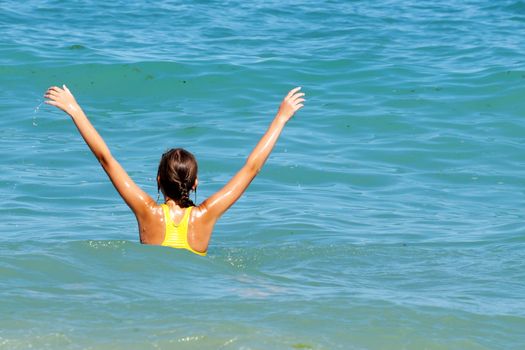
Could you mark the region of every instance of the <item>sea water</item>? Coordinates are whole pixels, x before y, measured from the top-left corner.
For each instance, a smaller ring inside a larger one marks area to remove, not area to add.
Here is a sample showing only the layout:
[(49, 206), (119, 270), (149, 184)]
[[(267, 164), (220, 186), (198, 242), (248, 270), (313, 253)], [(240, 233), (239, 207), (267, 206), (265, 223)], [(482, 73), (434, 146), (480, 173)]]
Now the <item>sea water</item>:
[[(525, 349), (525, 1), (431, 1), (85, 1), (46, 1), (0, 1), (0, 349)], [(220, 189), (238, 170), (267, 127), (287, 90), (300, 85), (307, 94), (306, 106), (289, 122), (267, 164), (242, 198), (217, 223), (207, 258), (168, 248), (139, 245), (135, 219), (112, 186), (67, 116), (55, 108), (41, 103), (47, 87), (67, 84), (119, 161), (138, 184), (156, 199), (156, 168), (162, 152), (171, 147), (184, 147), (195, 153), (200, 166), (198, 202)]]

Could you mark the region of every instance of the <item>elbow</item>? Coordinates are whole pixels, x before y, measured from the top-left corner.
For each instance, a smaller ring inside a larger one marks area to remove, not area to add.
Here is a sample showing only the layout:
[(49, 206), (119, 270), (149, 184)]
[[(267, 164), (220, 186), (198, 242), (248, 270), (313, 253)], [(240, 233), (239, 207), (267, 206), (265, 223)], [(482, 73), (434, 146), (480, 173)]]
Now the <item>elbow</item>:
[(98, 161), (101, 165), (103, 168), (107, 168), (111, 162), (112, 156), (110, 153), (100, 153), (102, 154), (97, 154), (95, 155)]
[(257, 162), (251, 161), (247, 161), (245, 165), (245, 167), (248, 171), (250, 175), (254, 177), (257, 175), (258, 175), (262, 168), (262, 165), (255, 163)]

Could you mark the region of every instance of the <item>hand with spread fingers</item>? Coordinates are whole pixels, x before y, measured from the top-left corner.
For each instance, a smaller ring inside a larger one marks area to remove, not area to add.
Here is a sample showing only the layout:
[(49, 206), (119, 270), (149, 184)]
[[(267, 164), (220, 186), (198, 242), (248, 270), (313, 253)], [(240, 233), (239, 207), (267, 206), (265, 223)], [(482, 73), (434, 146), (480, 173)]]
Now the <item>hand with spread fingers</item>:
[(74, 113), (80, 110), (80, 108), (74, 97), (65, 84), (62, 88), (55, 86), (50, 87), (45, 93), (44, 97), (48, 99), (45, 103), (56, 107), (62, 110), (71, 116)]
[(300, 92), (301, 87), (296, 87), (289, 92), (282, 102), (278, 111), (277, 116), (287, 122), (295, 113), (304, 106), (305, 98), (304, 100), (305, 93)]

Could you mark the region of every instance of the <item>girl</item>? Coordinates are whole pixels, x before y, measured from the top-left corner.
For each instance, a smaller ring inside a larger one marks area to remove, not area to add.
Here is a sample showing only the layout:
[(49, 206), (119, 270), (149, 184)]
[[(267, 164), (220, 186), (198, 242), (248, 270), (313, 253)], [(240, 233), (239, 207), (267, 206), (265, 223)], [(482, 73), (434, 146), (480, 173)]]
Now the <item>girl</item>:
[(64, 84), (62, 88), (54, 86), (49, 88), (44, 96), (47, 104), (55, 106), (68, 114), (72, 119), (83, 138), (104, 169), (117, 191), (136, 216), (141, 243), (168, 246), (175, 248), (186, 249), (198, 255), (206, 255), (209, 243), (215, 223), (227, 209), (237, 201), (263, 166), (288, 120), (303, 106), (304, 96), (299, 87), (291, 90), (283, 100), (275, 117), (264, 135), (251, 153), (242, 169), (220, 190), (197, 206), (190, 200), (190, 192), (196, 190), (198, 184), (196, 160), (192, 154), (182, 148), (172, 149), (162, 155), (157, 174), (157, 184), (164, 197), (164, 203), (160, 205), (139, 187), (134, 182), (111, 154), (105, 142), (92, 125), (68, 88)]

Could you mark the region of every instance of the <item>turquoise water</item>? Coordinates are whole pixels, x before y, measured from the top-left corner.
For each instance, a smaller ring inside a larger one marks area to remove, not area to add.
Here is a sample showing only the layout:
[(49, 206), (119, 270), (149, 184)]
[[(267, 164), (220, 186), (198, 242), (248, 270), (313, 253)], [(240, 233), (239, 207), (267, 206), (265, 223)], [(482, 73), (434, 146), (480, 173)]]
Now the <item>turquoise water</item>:
[[(0, 1), (0, 287), (0, 349), (525, 349), (525, 178), (525, 35), (525, 1), (355, 1), (175, 2), (163, 0), (149, 3), (136, 1)], [(66, 115), (40, 102), (48, 85), (68, 84), (119, 160), (138, 184), (156, 197), (155, 173), (161, 153), (170, 147), (185, 147), (197, 155), (200, 167), (199, 201), (214, 193), (238, 170), (270, 121), (286, 91), (299, 84), (307, 92), (307, 104), (288, 125), (268, 163), (242, 199), (219, 221), (206, 259), (179, 250), (139, 245), (135, 219), (113, 189)]]

